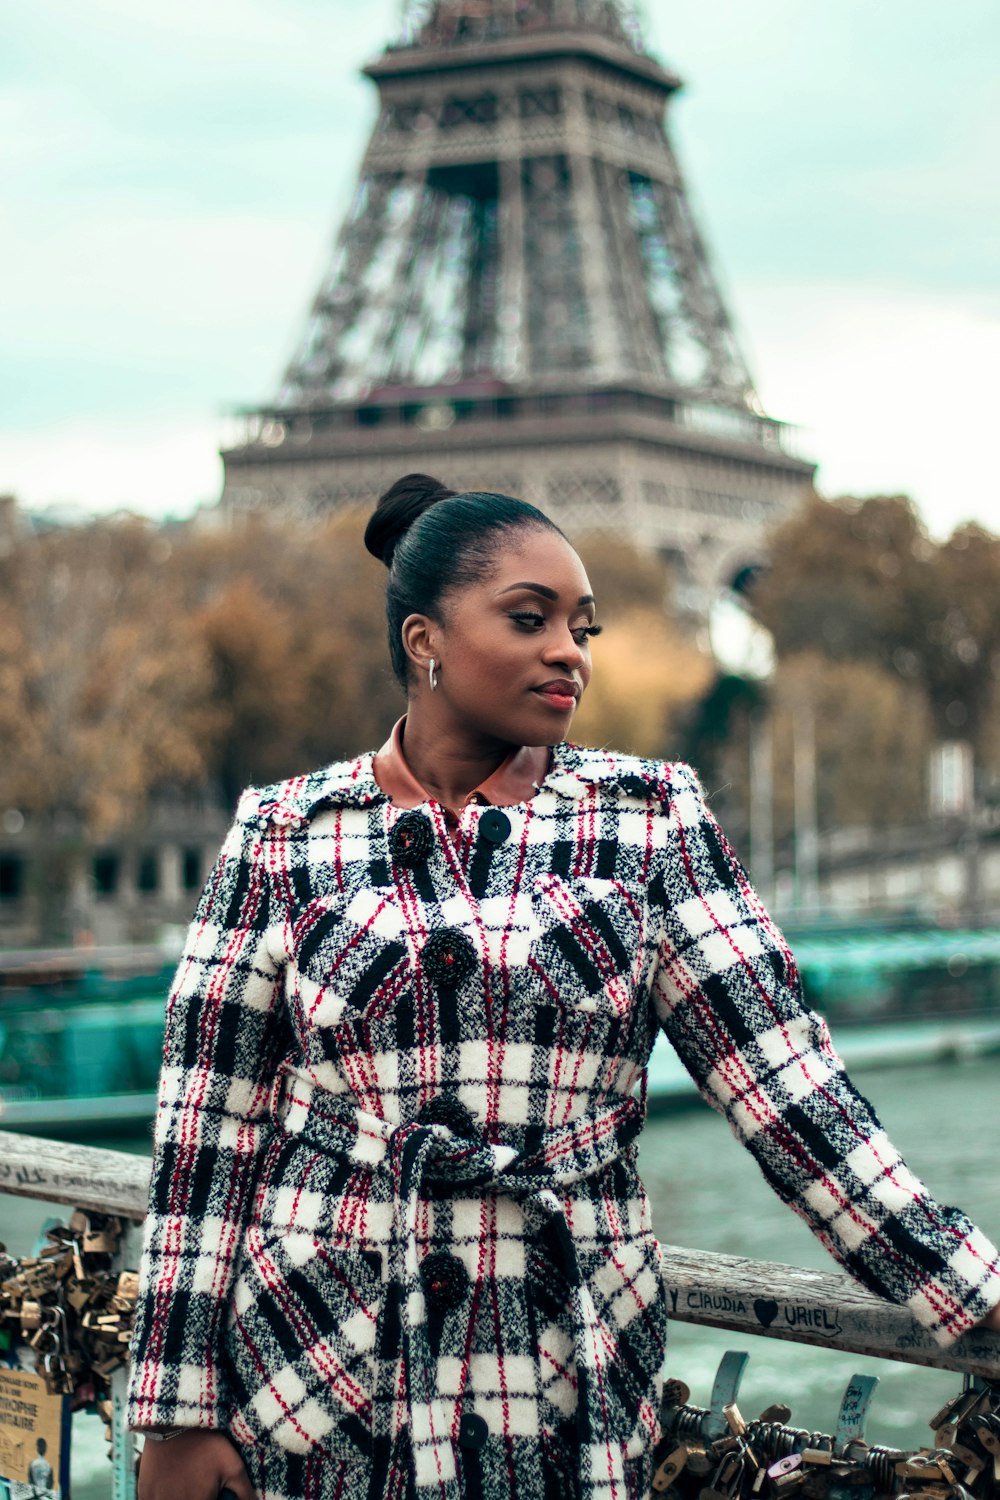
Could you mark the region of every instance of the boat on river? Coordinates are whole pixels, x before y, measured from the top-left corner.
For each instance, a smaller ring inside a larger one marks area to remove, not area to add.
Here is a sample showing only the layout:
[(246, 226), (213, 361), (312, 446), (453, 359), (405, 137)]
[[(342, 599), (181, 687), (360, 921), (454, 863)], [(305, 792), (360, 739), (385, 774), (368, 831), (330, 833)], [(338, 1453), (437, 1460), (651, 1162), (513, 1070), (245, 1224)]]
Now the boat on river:
[(0, 1127), (82, 1138), (89, 1135), (140, 1131), (150, 1127), (162, 1050), (165, 998), (177, 960), (177, 951), (153, 946), (56, 950), (22, 950), (0, 953)]
[[(147, 947), (0, 952), (0, 1128), (82, 1138), (87, 1136), (142, 1132), (150, 1127), (161, 1056), (165, 998), (177, 958), (176, 950)], [(809, 1003), (828, 1017), (838, 1051), (852, 1071), (960, 1059), (1000, 1052), (1000, 928), (941, 928), (924, 926), (861, 924), (786, 926)], [(649, 1105), (654, 1111), (700, 1104), (694, 1085), (665, 1038), (659, 1038), (649, 1065)]]

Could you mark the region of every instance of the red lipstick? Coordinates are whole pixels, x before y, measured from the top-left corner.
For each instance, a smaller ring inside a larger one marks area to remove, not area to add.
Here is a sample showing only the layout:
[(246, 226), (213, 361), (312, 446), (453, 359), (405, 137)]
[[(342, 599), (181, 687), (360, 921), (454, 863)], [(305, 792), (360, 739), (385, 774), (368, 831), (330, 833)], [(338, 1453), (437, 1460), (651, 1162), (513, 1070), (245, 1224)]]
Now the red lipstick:
[(570, 712), (577, 706), (581, 691), (579, 685), (570, 679), (556, 679), (539, 686), (533, 690), (559, 712)]

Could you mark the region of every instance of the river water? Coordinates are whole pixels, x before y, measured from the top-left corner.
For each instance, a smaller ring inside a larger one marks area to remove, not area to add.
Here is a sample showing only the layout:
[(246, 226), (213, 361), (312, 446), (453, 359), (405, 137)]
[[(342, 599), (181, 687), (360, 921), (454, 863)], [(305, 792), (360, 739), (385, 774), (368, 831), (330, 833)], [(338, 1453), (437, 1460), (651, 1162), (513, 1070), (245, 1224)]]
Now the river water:
[[(642, 1173), (651, 1197), (655, 1232), (666, 1243), (834, 1271), (838, 1268), (800, 1220), (773, 1195), (751, 1158), (712, 1111), (702, 1106), (652, 1119), (647, 1123), (640, 1155)], [(669, 1371), (689, 1384), (694, 1402), (707, 1404), (717, 1363), (726, 1349), (744, 1349), (752, 1355), (739, 1400), (747, 1418), (779, 1399), (791, 1406), (793, 1425), (832, 1432), (842, 1392), (855, 1370), (880, 1377), (868, 1430), (868, 1440), (916, 1448), (929, 1440), (928, 1418), (961, 1386), (961, 1376), (778, 1341), (673, 1323)], [(960, 1205), (995, 1240), (1000, 1234), (1000, 1174), (997, 1167), (997, 1061), (982, 1059), (855, 1075), (896, 1145), (939, 1200)], [(110, 1493), (110, 1476), (99, 1422), (79, 1417), (74, 1425), (74, 1500), (104, 1500)], [(0, 1236), (17, 1255), (29, 1251), (45, 1210), (29, 1201), (0, 1198)], [(147, 1148), (143, 1138), (100, 1143), (140, 1152)]]

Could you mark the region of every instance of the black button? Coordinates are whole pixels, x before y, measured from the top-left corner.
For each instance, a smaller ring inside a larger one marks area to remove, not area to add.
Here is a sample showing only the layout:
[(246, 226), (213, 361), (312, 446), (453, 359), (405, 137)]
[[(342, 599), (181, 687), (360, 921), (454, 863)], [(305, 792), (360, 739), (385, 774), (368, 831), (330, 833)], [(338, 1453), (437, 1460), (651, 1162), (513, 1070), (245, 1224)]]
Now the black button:
[(441, 1124), (446, 1126), (457, 1136), (470, 1138), (476, 1134), (476, 1123), (469, 1109), (454, 1094), (443, 1094), (425, 1101), (418, 1113), (418, 1121), (422, 1124)]
[(424, 945), (420, 958), (423, 968), (433, 983), (443, 989), (456, 988), (475, 971), (478, 961), (475, 948), (467, 935), (457, 929), (445, 928), (432, 933)]
[(434, 840), (433, 828), (427, 816), (417, 811), (407, 811), (395, 823), (389, 835), (389, 846), (394, 862), (405, 867), (415, 867), (427, 859), (433, 846)]
[(474, 1413), (466, 1413), (461, 1417), (458, 1441), (461, 1446), (468, 1449), (479, 1450), (485, 1446), (489, 1435), (488, 1425), (483, 1417)]
[(500, 809), (492, 808), (482, 814), (479, 821), (479, 831), (481, 836), (492, 844), (499, 845), (505, 842), (510, 836), (512, 826), (510, 820)]
[(462, 1304), (470, 1287), (469, 1274), (463, 1262), (447, 1251), (436, 1251), (425, 1258), (420, 1268), (420, 1273), (428, 1303), (435, 1309), (442, 1312), (454, 1309)]

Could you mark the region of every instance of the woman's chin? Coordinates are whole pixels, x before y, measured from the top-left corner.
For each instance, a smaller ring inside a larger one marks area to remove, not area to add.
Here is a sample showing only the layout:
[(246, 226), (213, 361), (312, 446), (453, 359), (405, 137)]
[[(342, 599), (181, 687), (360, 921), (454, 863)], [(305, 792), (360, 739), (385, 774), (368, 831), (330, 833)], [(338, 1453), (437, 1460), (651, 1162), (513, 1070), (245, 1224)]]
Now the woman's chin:
[(576, 704), (570, 708), (558, 710), (545, 705), (541, 714), (533, 716), (539, 728), (535, 731), (536, 737), (527, 743), (552, 746), (566, 739), (576, 715)]

